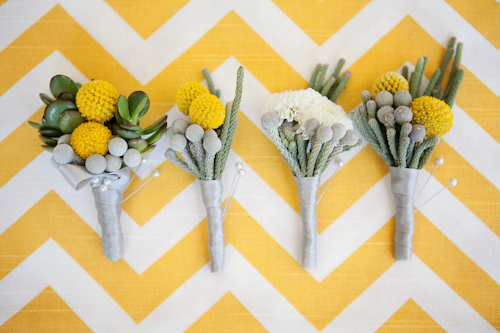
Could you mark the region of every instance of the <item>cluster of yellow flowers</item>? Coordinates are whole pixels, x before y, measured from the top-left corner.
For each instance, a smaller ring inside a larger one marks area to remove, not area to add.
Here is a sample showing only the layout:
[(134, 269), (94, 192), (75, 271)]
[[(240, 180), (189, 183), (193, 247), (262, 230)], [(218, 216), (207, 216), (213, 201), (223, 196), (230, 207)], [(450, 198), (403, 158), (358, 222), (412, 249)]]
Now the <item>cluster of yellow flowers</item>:
[(452, 128), (453, 115), (450, 107), (444, 102), (434, 97), (427, 96), (423, 96), (415, 99), (409, 106), (413, 113), (413, 117), (412, 124), (420, 124), (426, 128), (426, 138), (430, 137), (434, 135), (439, 136), (439, 137), (447, 133)]
[(409, 85), (407, 80), (403, 76), (396, 72), (386, 72), (386, 73), (378, 77), (374, 83), (372, 87), (372, 93), (374, 97), (381, 91), (388, 91), (394, 94), (398, 91), (403, 90), (409, 90)]
[(93, 154), (100, 154), (104, 156), (108, 151), (107, 146), (112, 137), (112, 132), (105, 126), (101, 123), (111, 120), (113, 118), (119, 95), (117, 90), (111, 83), (101, 80), (93, 80), (83, 85), (78, 91), (76, 95), (76, 104), (81, 114), (88, 122), (82, 123), (73, 131), (70, 144), (77, 155), (84, 159)]
[(193, 124), (197, 124), (206, 129), (215, 129), (219, 127), (223, 124), (225, 117), (225, 107), (219, 98), (209, 93), (208, 89), (200, 83), (195, 81), (190, 81), (179, 88), (176, 95), (176, 103), (178, 106), (180, 111), (189, 116)]

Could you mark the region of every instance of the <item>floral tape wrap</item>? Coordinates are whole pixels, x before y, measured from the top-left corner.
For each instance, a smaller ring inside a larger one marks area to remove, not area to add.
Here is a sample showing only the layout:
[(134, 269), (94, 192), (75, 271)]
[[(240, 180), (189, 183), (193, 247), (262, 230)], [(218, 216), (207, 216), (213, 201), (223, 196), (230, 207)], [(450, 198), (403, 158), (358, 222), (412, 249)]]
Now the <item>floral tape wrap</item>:
[(317, 196), (320, 180), (320, 176), (314, 177), (294, 177), (297, 186), (300, 203), (300, 212), (303, 230), (302, 245), (302, 268), (315, 268), (317, 260), (317, 219), (316, 212)]
[(210, 266), (211, 272), (216, 273), (222, 272), (224, 264), (224, 255), (225, 247), (223, 227), (222, 196), (222, 184), (220, 180), (200, 180), (201, 191), (203, 200), (207, 213), (208, 230), (209, 236), (208, 245), (210, 260)]
[[(59, 170), (68, 183), (74, 188), (78, 190), (89, 184), (92, 186), (92, 190), (98, 215), (98, 221), (102, 230), (102, 242), (103, 252), (109, 260), (114, 261), (123, 258), (124, 248), (123, 236), (120, 221), (120, 217), (122, 209), (123, 194), (127, 187), (130, 177), (130, 172), (129, 168), (124, 168), (116, 172), (96, 175), (89, 173), (83, 166), (77, 165), (67, 164), (59, 166)], [(105, 178), (111, 179), (112, 183), (108, 186), (108, 190), (103, 192), (99, 189), (100, 185)], [(101, 179), (99, 183), (95, 184), (90, 181), (95, 178)]]
[(394, 196), (396, 207), (396, 230), (394, 239), (395, 243), (395, 256), (397, 260), (411, 260), (412, 254), (412, 239), (414, 231), (414, 216), (413, 199), (417, 180), (420, 170), (416, 169), (404, 168), (390, 167), (391, 179), (391, 189)]

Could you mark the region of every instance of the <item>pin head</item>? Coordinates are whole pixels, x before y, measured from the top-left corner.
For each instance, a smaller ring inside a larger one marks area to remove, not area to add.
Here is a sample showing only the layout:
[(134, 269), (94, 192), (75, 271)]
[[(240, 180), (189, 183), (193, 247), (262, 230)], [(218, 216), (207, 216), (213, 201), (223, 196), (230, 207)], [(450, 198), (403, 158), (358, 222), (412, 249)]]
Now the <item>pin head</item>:
[(155, 178), (160, 176), (160, 171), (157, 169), (156, 168), (153, 172), (152, 176), (155, 177)]
[(103, 182), (103, 184), (108, 186), (112, 183), (111, 179), (107, 178), (105, 178)]
[(105, 192), (108, 190), (108, 186), (104, 184), (103, 184), (101, 185), (100, 186), (100, 191)]
[(247, 173), (246, 172), (244, 169), (239, 169), (238, 172), (238, 176), (242, 177), (243, 176)]
[(449, 181), (449, 184), (447, 184), (451, 187), (452, 187), (456, 186), (458, 182), (457, 183), (457, 179), (453, 178), (452, 177)]
[(339, 157), (337, 157), (334, 159), (335, 163), (339, 166), (339, 168), (344, 166), (345, 162)]
[(100, 181), (100, 179), (98, 178), (94, 178), (90, 181), (94, 184), (98, 184)]
[(442, 157), (438, 157), (436, 160), (436, 164), (439, 165), (445, 164), (444, 163), (444, 158)]
[(239, 170), (243, 168), (243, 166), (241, 162), (237, 162), (235, 165), (235, 167)]

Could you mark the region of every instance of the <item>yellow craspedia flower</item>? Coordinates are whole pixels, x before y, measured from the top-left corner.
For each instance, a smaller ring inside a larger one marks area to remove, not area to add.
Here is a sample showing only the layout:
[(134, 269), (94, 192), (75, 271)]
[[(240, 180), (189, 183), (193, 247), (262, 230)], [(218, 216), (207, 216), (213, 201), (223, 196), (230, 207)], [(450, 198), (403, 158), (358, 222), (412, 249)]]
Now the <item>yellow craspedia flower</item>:
[(191, 104), (189, 111), (189, 116), (193, 124), (197, 124), (206, 129), (215, 129), (219, 127), (223, 124), (225, 117), (225, 108), (222, 102), (215, 96), (209, 93), (202, 95), (198, 96)]
[(190, 81), (185, 84), (178, 89), (176, 96), (176, 103), (180, 111), (188, 116), (191, 104), (199, 95), (209, 94), (209, 90), (205, 86), (198, 82), (194, 81)]
[(115, 108), (119, 95), (118, 91), (114, 88), (112, 84), (106, 81), (100, 80), (93, 80), (83, 85), (78, 91), (76, 95), (76, 105), (84, 118), (89, 121), (106, 122), (113, 118), (115, 112)]
[(108, 151), (108, 144), (113, 136), (111, 130), (107, 127), (99, 123), (93, 122), (85, 122), (78, 126), (71, 135), (70, 144), (76, 154), (85, 160), (91, 155), (96, 153), (104, 156)]
[(413, 113), (413, 117), (412, 124), (420, 124), (426, 128), (426, 138), (436, 135), (440, 137), (448, 132), (452, 128), (453, 115), (450, 107), (444, 102), (434, 97), (424, 96), (415, 99), (409, 106)]
[(372, 87), (372, 94), (374, 98), (380, 91), (388, 91), (394, 94), (398, 91), (403, 90), (409, 90), (409, 85), (407, 80), (403, 76), (396, 72), (387, 72), (376, 79)]

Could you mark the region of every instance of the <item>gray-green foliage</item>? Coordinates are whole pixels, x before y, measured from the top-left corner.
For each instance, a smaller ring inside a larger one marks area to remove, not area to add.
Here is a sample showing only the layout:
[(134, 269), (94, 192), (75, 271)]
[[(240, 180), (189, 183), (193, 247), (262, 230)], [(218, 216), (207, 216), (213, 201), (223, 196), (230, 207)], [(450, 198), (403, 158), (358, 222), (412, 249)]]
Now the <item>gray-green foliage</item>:
[(308, 88), (314, 89), (334, 102), (337, 100), (340, 95), (345, 89), (350, 78), (352, 72), (347, 72), (340, 76), (339, 75), (343, 66), (345, 62), (345, 59), (340, 59), (337, 64), (331, 76), (328, 78), (326, 74), (328, 70), (328, 64), (318, 64), (315, 68), (311, 76), (310, 80), (308, 84)]

